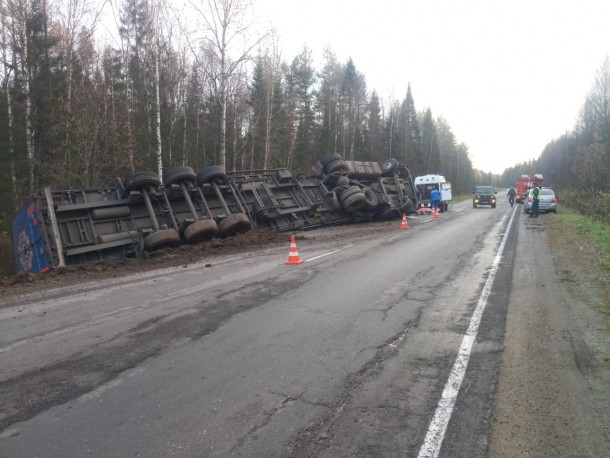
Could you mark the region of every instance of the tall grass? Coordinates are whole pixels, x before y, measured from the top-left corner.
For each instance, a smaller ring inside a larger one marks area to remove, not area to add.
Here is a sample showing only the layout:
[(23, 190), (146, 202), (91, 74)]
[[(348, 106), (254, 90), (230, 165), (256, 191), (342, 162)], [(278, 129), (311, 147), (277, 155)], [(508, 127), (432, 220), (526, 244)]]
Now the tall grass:
[(580, 268), (591, 272), (601, 292), (600, 304), (596, 304), (597, 308), (605, 317), (607, 329), (610, 333), (610, 226), (593, 217), (581, 213), (582, 208), (578, 206), (578, 211), (563, 204), (559, 208), (556, 217), (550, 220), (553, 238), (557, 244), (557, 248), (567, 250), (567, 256)]
[(601, 271), (607, 275), (610, 275), (610, 225), (604, 223), (590, 216), (581, 213), (569, 207), (563, 205), (558, 212), (557, 216), (564, 230), (564, 232), (572, 243), (587, 246), (590, 250), (592, 257), (589, 261), (597, 264)]
[(610, 224), (610, 193), (606, 192), (589, 193), (581, 190), (568, 189), (560, 193), (558, 200), (562, 205), (564, 204), (582, 214), (590, 217), (606, 225)]

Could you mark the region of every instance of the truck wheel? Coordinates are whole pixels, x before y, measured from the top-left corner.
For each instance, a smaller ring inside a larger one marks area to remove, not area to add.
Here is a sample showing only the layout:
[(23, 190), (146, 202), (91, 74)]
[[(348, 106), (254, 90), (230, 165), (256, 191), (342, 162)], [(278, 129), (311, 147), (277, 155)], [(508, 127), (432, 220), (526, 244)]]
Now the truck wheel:
[(370, 208), (371, 209), (377, 207), (379, 203), (379, 200), (377, 194), (369, 187), (366, 186), (362, 188), (362, 191), (365, 197), (366, 201), (366, 207)]
[(160, 230), (149, 235), (143, 240), (143, 248), (147, 251), (151, 251), (155, 250), (164, 246), (174, 245), (178, 245), (180, 242), (180, 237), (178, 233), (175, 229), (163, 229), (165, 230)]
[(496, 204), (492, 204), (491, 207), (492, 208), (496, 208)]
[(477, 204), (475, 203), (473, 203), (473, 208), (477, 208)]
[(214, 220), (210, 219), (203, 219), (194, 222), (185, 229), (183, 234), (185, 239), (188, 243), (194, 243), (202, 241), (210, 240), (217, 234), (219, 229), (217, 224)]
[(163, 180), (164, 186), (168, 187), (175, 183), (183, 181), (194, 183), (196, 179), (196, 175), (194, 171), (191, 167), (185, 166), (179, 166), (171, 169), (164, 173)]
[(342, 202), (342, 206), (346, 212), (354, 212), (360, 209), (365, 206), (367, 202), (366, 198), (362, 192), (351, 195)]
[(197, 184), (201, 186), (203, 184), (210, 183), (214, 181), (220, 184), (226, 182), (227, 177), (222, 167), (215, 165), (203, 168), (199, 171), (196, 178)]
[(333, 162), (338, 160), (342, 160), (342, 156), (340, 154), (336, 153), (325, 155), (320, 161), (320, 162), (325, 170), (326, 166)]
[(340, 191), (339, 198), (342, 203), (343, 202), (348, 198), (353, 195), (358, 194), (364, 194), (359, 186), (350, 186), (346, 188), (341, 192)]
[(325, 173), (330, 174), (334, 172), (343, 171), (348, 171), (348, 167), (346, 162), (344, 160), (340, 159), (332, 162), (327, 165), (324, 169)]
[(415, 206), (412, 201), (409, 198), (408, 200), (404, 202), (400, 208), (400, 212), (403, 214), (410, 214), (414, 212), (415, 212)]
[(221, 221), (218, 226), (219, 229), (218, 234), (223, 238), (234, 235), (238, 233), (245, 233), (251, 229), (251, 224), (250, 220), (246, 214), (242, 213), (236, 213), (228, 216)]
[(402, 216), (399, 211), (395, 208), (390, 208), (381, 213), (380, 217), (384, 219), (397, 218), (400, 216)]
[(137, 172), (133, 174), (126, 179), (124, 183), (125, 188), (128, 192), (141, 189), (141, 188), (149, 186), (155, 188), (159, 187), (161, 183), (159, 177), (155, 172), (149, 171), (145, 171), (141, 172)]
[(383, 163), (381, 167), (382, 171), (382, 176), (386, 177), (391, 175), (396, 171), (399, 166), (399, 162), (394, 158), (389, 158)]

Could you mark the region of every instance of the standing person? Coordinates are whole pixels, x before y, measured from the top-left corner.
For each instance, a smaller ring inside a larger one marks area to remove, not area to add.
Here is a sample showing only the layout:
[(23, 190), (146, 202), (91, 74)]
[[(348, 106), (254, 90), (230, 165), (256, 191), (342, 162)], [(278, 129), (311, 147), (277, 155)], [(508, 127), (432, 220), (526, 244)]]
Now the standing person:
[(540, 193), (540, 189), (539, 184), (535, 184), (535, 185), (532, 192), (532, 206), (529, 217), (533, 217), (538, 218), (539, 210)]
[(512, 209), (514, 203), (516, 194), (516, 190), (512, 187), (511, 187), (508, 192), (507, 195), (509, 201)]
[(430, 193), (430, 197), (432, 210), (437, 212), (439, 211), (440, 197), (440, 193), (435, 187)]

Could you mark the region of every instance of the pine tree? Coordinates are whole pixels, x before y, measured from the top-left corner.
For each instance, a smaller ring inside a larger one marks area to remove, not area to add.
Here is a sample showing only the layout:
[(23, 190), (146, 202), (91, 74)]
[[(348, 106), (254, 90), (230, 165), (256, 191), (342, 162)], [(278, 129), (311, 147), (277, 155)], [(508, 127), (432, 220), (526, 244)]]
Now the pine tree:
[(325, 63), (322, 71), (318, 74), (320, 88), (317, 95), (316, 107), (318, 114), (319, 130), (320, 130), (317, 149), (320, 153), (327, 154), (337, 152), (338, 144), (338, 137), (340, 128), (339, 123), (338, 107), (339, 103), (339, 95), (343, 71), (342, 67), (337, 60), (336, 56), (329, 47), (324, 50)]
[(431, 109), (427, 108), (422, 121), (422, 151), (426, 162), (424, 170), (428, 173), (432, 173), (439, 172), (440, 164), (440, 157), (435, 123), (432, 114)]
[(382, 162), (385, 157), (385, 152), (383, 146), (383, 141), (381, 104), (376, 91), (373, 91), (369, 100), (368, 109), (368, 117), (367, 132), (368, 148), (364, 158), (368, 160)]
[(314, 158), (314, 141), (315, 135), (314, 128), (313, 103), (315, 76), (315, 71), (312, 64), (311, 51), (305, 46), (300, 54), (293, 59), (287, 78), (287, 89), (289, 121), (291, 128), (291, 142), (286, 165), (290, 169), (308, 169)]
[(414, 170), (422, 172), (425, 170), (425, 162), (422, 149), (422, 140), (421, 131), (415, 106), (410, 83), (409, 82), (405, 102), (405, 106), (406, 116), (405, 120), (406, 132), (404, 159), (406, 165)]

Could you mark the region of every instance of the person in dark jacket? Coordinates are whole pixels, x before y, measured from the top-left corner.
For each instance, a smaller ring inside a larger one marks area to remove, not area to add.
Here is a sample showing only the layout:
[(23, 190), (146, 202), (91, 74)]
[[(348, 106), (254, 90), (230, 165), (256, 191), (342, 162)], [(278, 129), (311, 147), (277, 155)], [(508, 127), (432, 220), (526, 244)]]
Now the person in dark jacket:
[(435, 188), (430, 192), (430, 197), (432, 210), (437, 212), (439, 211), (440, 203), (441, 196), (439, 191)]
[(511, 187), (508, 192), (507, 195), (509, 201), (512, 209), (514, 203), (516, 194), (516, 190), (512, 187)]

